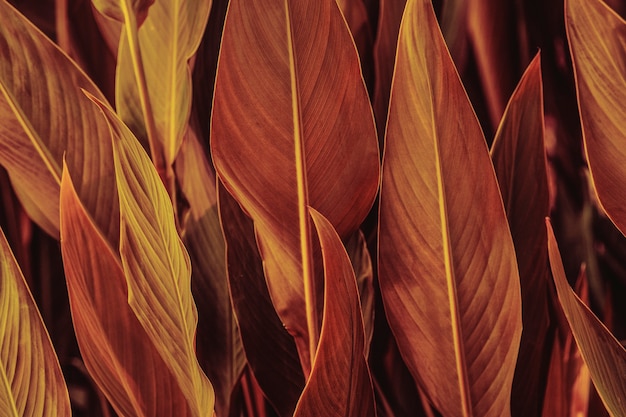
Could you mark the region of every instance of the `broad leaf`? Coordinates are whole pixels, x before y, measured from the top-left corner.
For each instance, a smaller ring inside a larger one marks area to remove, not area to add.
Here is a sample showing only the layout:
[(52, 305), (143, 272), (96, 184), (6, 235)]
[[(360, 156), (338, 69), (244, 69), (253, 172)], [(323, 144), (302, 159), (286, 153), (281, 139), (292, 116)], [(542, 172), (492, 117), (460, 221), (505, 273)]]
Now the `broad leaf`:
[(137, 140), (111, 109), (93, 97), (94, 101), (101, 109), (110, 126), (120, 206), (120, 252), (122, 264), (128, 287), (128, 301), (135, 314), (177, 380), (195, 416), (212, 415), (214, 406), (214, 394), (212, 386), (202, 371), (195, 355), (195, 337), (197, 321), (197, 312), (191, 292), (191, 268), (188, 254), (176, 230), (171, 202), (149, 158)]
[(406, 0), (380, 0), (380, 7), (377, 34), (374, 46), (375, 86), (373, 101), (373, 109), (375, 116), (378, 133), (381, 143), (384, 136), (394, 67), (399, 30), (404, 9), (406, 4)]
[(305, 384), (305, 380), (294, 341), (284, 327), (274, 309), (263, 273), (263, 265), (256, 243), (253, 222), (245, 214), (236, 201), (220, 184), (218, 189), (220, 218), (226, 240), (227, 250), (228, 277), (234, 310), (236, 314), (248, 363), (267, 399), (281, 417), (291, 417)]
[(148, 14), (149, 9), (156, 0), (92, 0), (94, 7), (101, 13), (110, 18), (128, 25), (141, 26)]
[(59, 195), (62, 160), (65, 153), (69, 170), (75, 174), (77, 181), (75, 185), (78, 194), (99, 228), (113, 244), (117, 244), (119, 229), (118, 204), (114, 178), (111, 144), (102, 138), (108, 136), (108, 128), (98, 111), (81, 92), (82, 88), (101, 100), (105, 100), (95, 85), (66, 55), (8, 3), (2, 0), (0, 6), (2, 21), (0, 28), (0, 163), (7, 169), (16, 192), (30, 217), (49, 234), (59, 237)]
[(379, 244), (379, 281), (388, 319), (401, 353), (413, 375), (438, 410), (445, 416), (506, 416), (510, 414), (511, 387), (521, 332), (521, 303), (519, 279), (513, 245), (492, 165), (481, 130), (446, 48), (429, 0), (409, 0), (401, 25), (386, 137), (380, 205)]
[[(146, 117), (153, 117), (156, 130), (155, 134), (163, 150), (166, 165), (171, 166), (178, 154), (189, 117), (192, 97), (191, 74), (188, 62), (198, 48), (207, 22), (212, 0), (157, 0), (151, 8), (147, 18), (138, 31), (138, 46), (143, 64), (147, 94), (145, 98), (136, 77), (134, 58), (128, 36), (123, 36), (120, 45), (117, 70), (116, 97), (117, 110), (124, 122), (143, 138), (148, 134)], [(147, 116), (143, 114), (144, 99), (149, 101), (152, 114)]]
[(358, 228), (372, 205), (378, 183), (378, 154), (374, 123), (355, 48), (348, 29), (335, 1), (327, 0), (312, 2), (287, 1), (277, 5), (266, 0), (250, 1), (234, 0), (230, 4), (225, 23), (216, 82), (212, 122), (211, 148), (216, 169), (225, 186), (254, 221), (271, 295), (279, 316), (296, 341), (305, 370), (317, 344), (319, 324), (312, 257), (311, 236), (307, 206), (312, 206), (329, 219), (341, 236), (345, 237)]
[(328, 220), (312, 208), (310, 213), (316, 228), (322, 250), (325, 278), (324, 309), (320, 341), (312, 370), (293, 417), (321, 416), (348, 417), (375, 417), (374, 395), (371, 378), (364, 354), (365, 339), (356, 279), (348, 256), (339, 237)]
[(604, 404), (611, 413), (616, 416), (626, 415), (626, 364), (626, 351), (621, 344), (570, 288), (566, 278), (557, 244), (550, 222), (546, 219), (550, 264), (560, 303), (584, 360), (588, 367), (593, 381)]
[(36, 305), (4, 235), (0, 229), (0, 408), (4, 417), (70, 417), (71, 413), (68, 393), (57, 357)]
[(189, 253), (193, 267), (191, 281), (194, 298), (198, 301), (198, 317), (197, 345), (199, 361), (213, 384), (216, 392), (216, 414), (228, 416), (232, 392), (239, 379), (245, 363), (245, 358), (230, 298), (225, 260), (225, 245), (218, 214), (215, 176), (209, 165), (203, 147), (190, 128), (175, 164), (177, 182), (189, 205), (188, 219), (184, 225), (183, 241)]
[(75, 332), (84, 362), (91, 376), (120, 416), (192, 416), (190, 409), (176, 379), (161, 357), (157, 349), (128, 304), (128, 290), (120, 259), (96, 227), (78, 198), (68, 171), (64, 169), (62, 178), (60, 203), (61, 211), (61, 246)]
[(566, 25), (575, 76), (584, 143), (592, 179), (601, 204), (606, 212), (623, 234), (626, 233), (626, 152), (626, 119), (622, 107), (626, 101), (626, 84), (623, 79), (626, 72), (626, 49), (623, 41), (626, 36), (626, 22), (620, 17), (601, 0), (567, 0), (566, 5)]
[(548, 300), (550, 278), (544, 220), (549, 214), (549, 195), (544, 142), (543, 96), (540, 59), (538, 54), (524, 74), (510, 100), (496, 134), (491, 152), (515, 247), (519, 269), (522, 294), (522, 313), (523, 330), (513, 387), (512, 408), (513, 415), (525, 416), (540, 415), (546, 380), (548, 360), (551, 350), (551, 338), (548, 334), (549, 322)]

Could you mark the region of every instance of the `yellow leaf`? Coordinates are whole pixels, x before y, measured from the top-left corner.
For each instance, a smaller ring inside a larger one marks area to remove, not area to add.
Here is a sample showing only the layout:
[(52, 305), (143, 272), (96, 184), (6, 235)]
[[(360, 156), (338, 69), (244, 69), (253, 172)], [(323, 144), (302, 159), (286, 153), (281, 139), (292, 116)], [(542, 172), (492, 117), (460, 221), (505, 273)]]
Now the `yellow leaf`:
[(521, 301), (519, 279), (514, 249), (494, 172), (480, 127), (445, 45), (430, 0), (408, 0), (401, 27), (387, 127), (380, 202), (379, 245), (379, 281), (388, 320), (402, 354), (415, 380), (424, 390), (435, 407), (445, 416), (510, 416), (511, 388), (521, 333)]
[(12, 417), (71, 417), (70, 403), (67, 390), (57, 357), (36, 305), (2, 231), (0, 229), (0, 409), (3, 416)]

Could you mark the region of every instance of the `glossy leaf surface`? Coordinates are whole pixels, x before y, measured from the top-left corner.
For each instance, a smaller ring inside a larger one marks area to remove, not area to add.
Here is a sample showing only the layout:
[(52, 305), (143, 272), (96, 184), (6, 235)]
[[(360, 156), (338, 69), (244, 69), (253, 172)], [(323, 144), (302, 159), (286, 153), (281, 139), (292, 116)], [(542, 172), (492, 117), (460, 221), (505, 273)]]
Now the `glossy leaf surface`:
[(510, 414), (511, 387), (521, 332), (521, 297), (514, 248), (488, 151), (477, 120), (447, 51), (430, 2), (423, 0), (409, 0), (401, 26), (387, 129), (382, 180), (379, 233), (379, 281), (388, 319), (403, 357), (416, 380), (439, 411), (446, 416), (505, 416)]
[(211, 150), (217, 171), (225, 186), (254, 221), (272, 299), (279, 315), (291, 334), (295, 336), (305, 368), (316, 343), (318, 328), (312, 261), (311, 237), (307, 205), (314, 207), (327, 217), (343, 237), (357, 229), (371, 207), (378, 184), (378, 150), (373, 119), (354, 44), (337, 4), (333, 1), (304, 2), (288, 1), (277, 4), (261, 0), (250, 2), (235, 0), (230, 3), (225, 25), (216, 82), (212, 122)]
[(557, 243), (550, 222), (546, 219), (546, 224), (548, 231), (548, 245), (551, 269), (560, 303), (584, 360), (588, 367), (593, 382), (603, 402), (609, 411), (615, 416), (626, 415), (626, 364), (626, 351), (620, 343), (574, 292), (569, 285), (566, 278)]
[(311, 373), (296, 409), (294, 417), (318, 416), (349, 417), (372, 417), (376, 416), (371, 378), (364, 354), (365, 339), (356, 279), (348, 256), (339, 237), (328, 220), (311, 208), (310, 212), (319, 237), (324, 264), (325, 283), (324, 310), (320, 341)]
[(626, 36), (626, 22), (620, 17), (601, 0), (567, 0), (566, 5), (566, 27), (575, 75), (580, 115), (586, 152), (592, 179), (600, 202), (608, 215), (622, 232), (626, 233), (626, 174), (626, 119), (622, 110), (626, 97), (626, 85), (623, 80), (626, 69), (626, 49), (623, 41)]
[(212, 415), (214, 406), (214, 394), (212, 386), (200, 368), (195, 353), (195, 336), (197, 321), (197, 312), (191, 292), (191, 273), (189, 256), (176, 230), (171, 202), (150, 160), (137, 140), (110, 108), (94, 99), (110, 125), (113, 144), (116, 175), (120, 204), (121, 227), (120, 236), (120, 252), (124, 273), (128, 286), (128, 302), (148, 335), (177, 380), (195, 416)]
[(544, 392), (551, 341), (547, 340), (550, 318), (548, 308), (548, 295), (550, 278), (544, 220), (549, 214), (549, 194), (544, 143), (543, 96), (540, 59), (538, 54), (530, 64), (512, 96), (506, 109), (492, 146), (491, 153), (516, 251), (522, 294), (522, 313), (523, 329), (519, 355), (513, 385), (512, 413), (520, 416), (539, 415)]
[(174, 377), (128, 303), (128, 293), (126, 281), (119, 257), (95, 226), (78, 198), (68, 171), (64, 169), (61, 186), (61, 245), (74, 326), (83, 360), (92, 377), (120, 415), (131, 416), (192, 416), (187, 402)]
[(65, 54), (4, 0), (0, 4), (1, 23), (0, 28), (0, 162), (8, 172), (15, 190), (28, 214), (47, 232), (57, 238), (59, 233), (59, 195), (62, 161), (65, 152), (68, 167), (77, 177), (76, 190), (88, 211), (107, 238), (116, 245), (119, 232), (118, 202), (115, 186), (111, 145), (109, 141), (100, 139), (108, 137), (108, 127), (102, 117), (80, 90), (82, 88), (101, 100), (105, 100), (97, 88), (88, 78)]

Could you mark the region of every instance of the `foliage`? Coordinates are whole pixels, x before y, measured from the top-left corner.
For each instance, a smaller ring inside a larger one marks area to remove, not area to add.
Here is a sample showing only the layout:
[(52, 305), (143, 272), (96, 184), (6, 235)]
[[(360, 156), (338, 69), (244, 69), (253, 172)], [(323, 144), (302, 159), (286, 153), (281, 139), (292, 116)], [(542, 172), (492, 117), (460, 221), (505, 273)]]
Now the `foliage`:
[(0, 226), (0, 415), (15, 416), (355, 416), (626, 416), (626, 351), (618, 339), (626, 339), (626, 237), (626, 125), (623, 108), (626, 99), (623, 1), (567, 0), (501, 2), (497, 0), (283, 0), (94, 0), (0, 1)]

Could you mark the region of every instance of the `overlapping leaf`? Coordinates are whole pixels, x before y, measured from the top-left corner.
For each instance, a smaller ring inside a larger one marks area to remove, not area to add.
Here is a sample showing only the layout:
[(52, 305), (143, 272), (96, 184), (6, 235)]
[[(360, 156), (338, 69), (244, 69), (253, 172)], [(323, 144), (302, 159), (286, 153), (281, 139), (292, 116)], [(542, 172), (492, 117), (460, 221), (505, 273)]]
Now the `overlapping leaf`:
[(546, 224), (548, 231), (548, 246), (551, 269), (560, 303), (585, 362), (589, 369), (593, 383), (596, 387), (601, 398), (609, 411), (615, 416), (626, 415), (626, 361), (626, 351), (611, 333), (584, 303), (580, 300), (569, 286), (564, 270), (557, 244), (550, 222), (546, 219)]
[(294, 410), (305, 384), (305, 380), (294, 341), (284, 327), (274, 309), (263, 273), (263, 264), (256, 244), (253, 221), (246, 216), (234, 198), (220, 185), (219, 190), (219, 212), (227, 247), (228, 276), (233, 305), (239, 325), (248, 363), (267, 399), (281, 417), (289, 417), (293, 415)]
[(379, 232), (379, 281), (388, 319), (403, 357), (416, 380), (439, 411), (445, 416), (505, 416), (510, 414), (511, 387), (521, 332), (521, 305), (519, 279), (513, 245), (491, 161), (477, 120), (447, 51), (430, 0), (408, 0), (401, 27), (387, 129), (382, 181)]
[(320, 341), (309, 379), (296, 408), (294, 417), (320, 416), (347, 417), (376, 417), (371, 377), (365, 358), (365, 343), (363, 323), (355, 275), (348, 256), (339, 237), (328, 220), (312, 208), (310, 212), (318, 234), (323, 256), (325, 280), (323, 320)]
[(549, 214), (549, 195), (544, 144), (543, 97), (540, 59), (538, 54), (529, 66), (509, 102), (496, 135), (491, 152), (515, 247), (519, 269), (522, 297), (524, 327), (513, 385), (512, 410), (514, 415), (524, 416), (540, 414), (547, 373), (547, 367), (551, 341), (546, 339), (550, 320), (548, 308), (549, 270), (544, 220)]
[(129, 303), (141, 324), (175, 377), (192, 410), (192, 416), (212, 415), (214, 406), (214, 394), (212, 386), (200, 368), (195, 355), (195, 336), (197, 321), (197, 312), (191, 293), (190, 277), (191, 273), (189, 256), (176, 230), (171, 202), (150, 160), (137, 140), (110, 108), (92, 97), (94, 101), (101, 109), (111, 129), (117, 183), (119, 195), (121, 220), (120, 243), (120, 253), (124, 272), (128, 286)]
[(195, 298), (198, 302), (198, 317), (197, 347), (199, 360), (213, 384), (216, 394), (216, 414), (228, 416), (233, 388), (239, 379), (245, 363), (241, 341), (230, 299), (225, 261), (225, 245), (219, 219), (215, 186), (215, 176), (208, 164), (204, 150), (194, 132), (190, 129), (182, 146), (175, 166), (177, 179), (181, 190), (189, 204), (189, 211), (184, 228), (183, 241), (189, 253), (192, 264), (192, 290)]
[(8, 171), (14, 187), (28, 214), (47, 232), (58, 237), (59, 211), (58, 207), (62, 160), (65, 152), (68, 166), (77, 178), (76, 189), (87, 210), (110, 241), (116, 244), (119, 232), (118, 204), (114, 178), (111, 144), (100, 139), (108, 135), (108, 128), (98, 111), (81, 92), (81, 87), (100, 99), (105, 100), (97, 88), (80, 69), (44, 35), (6, 2), (2, 0), (0, 6), (2, 21), (0, 28), (0, 162)]
[[(118, 113), (130, 128), (144, 137), (148, 134), (154, 134), (162, 147), (166, 165), (171, 166), (178, 154), (189, 117), (191, 105), (191, 75), (188, 62), (198, 48), (207, 22), (212, 0), (157, 0), (150, 9), (150, 13), (138, 31), (138, 47), (143, 65), (147, 93), (146, 98), (137, 79), (136, 65), (134, 54), (128, 35), (122, 37), (119, 50), (116, 86), (116, 101)], [(142, 100), (149, 101), (151, 114), (143, 114), (146, 104)], [(157, 132), (149, 132), (151, 122), (145, 118), (152, 118)]]
[(148, 14), (148, 10), (155, 0), (92, 0), (94, 7), (103, 14), (111, 18), (127, 25), (131, 24), (134, 26), (141, 26)]
[(118, 413), (125, 416), (192, 416), (190, 409), (177, 381), (128, 304), (128, 291), (120, 259), (96, 227), (78, 198), (68, 171), (64, 169), (62, 178), (60, 203), (61, 213), (61, 245), (74, 326), (82, 357), (90, 374)]
[(622, 107), (626, 101), (626, 83), (623, 78), (626, 73), (626, 49), (624, 45), (626, 34), (626, 22), (604, 3), (600, 0), (567, 0), (566, 5), (566, 27), (575, 75), (580, 115), (586, 152), (591, 174), (600, 202), (608, 215), (622, 232), (626, 233), (626, 134), (626, 119)]
[(12, 417), (70, 417), (71, 413), (68, 393), (57, 357), (36, 305), (2, 231), (0, 231), (0, 409), (3, 416)]
[(211, 145), (215, 166), (226, 187), (254, 221), (271, 295), (279, 315), (291, 334), (295, 336), (305, 369), (309, 368), (308, 359), (315, 350), (319, 323), (316, 306), (310, 228), (306, 205), (311, 205), (329, 219), (341, 236), (346, 236), (357, 229), (371, 207), (378, 184), (378, 153), (374, 124), (353, 41), (336, 3), (330, 0), (314, 2), (286, 1), (277, 6), (274, 2), (233, 0), (230, 4), (224, 29), (214, 96)]

